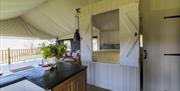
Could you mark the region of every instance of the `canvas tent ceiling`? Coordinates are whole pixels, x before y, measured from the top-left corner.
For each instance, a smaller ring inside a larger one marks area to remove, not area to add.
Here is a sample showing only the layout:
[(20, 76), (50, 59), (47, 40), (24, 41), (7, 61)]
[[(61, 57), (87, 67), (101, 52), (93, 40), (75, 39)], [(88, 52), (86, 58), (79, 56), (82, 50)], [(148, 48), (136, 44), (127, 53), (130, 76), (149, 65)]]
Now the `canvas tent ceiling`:
[(46, 3), (42, 6), (30, 11), (22, 16), (24, 20), (25, 20), (37, 28), (37, 29), (42, 30), (49, 34), (56, 36), (62, 36), (74, 33), (76, 29), (76, 24), (75, 13), (76, 13), (75, 9), (79, 7), (78, 2), (70, 2), (67, 0), (53, 0), (52, 2), (48, 1), (50, 2)]
[(45, 2), (46, 1), (48, 0), (12, 0), (14, 1), (10, 0), (0, 0), (0, 20), (12, 18), (19, 16), (23, 14), (29, 10), (35, 7), (36, 7), (41, 4)]
[[(45, 38), (45, 37), (49, 38), (56, 37), (60, 37), (70, 35), (72, 35), (75, 31), (77, 27), (75, 16), (76, 12), (75, 13), (75, 9), (85, 5), (86, 5), (102, 0), (0, 0), (0, 35), (7, 36), (5, 35), (14, 36), (25, 36), (32, 37), (36, 36), (37, 38), (39, 35), (40, 39), (41, 37)], [(32, 28), (28, 28), (28, 34), (27, 31), (27, 25)]]
[(1, 20), (0, 23), (0, 36), (9, 36), (24, 37), (28, 37), (39, 38), (46, 39), (48, 38), (49, 39), (54, 37), (44, 32), (40, 31), (39, 31), (34, 27), (30, 24), (26, 22), (20, 17), (17, 18), (5, 20)]

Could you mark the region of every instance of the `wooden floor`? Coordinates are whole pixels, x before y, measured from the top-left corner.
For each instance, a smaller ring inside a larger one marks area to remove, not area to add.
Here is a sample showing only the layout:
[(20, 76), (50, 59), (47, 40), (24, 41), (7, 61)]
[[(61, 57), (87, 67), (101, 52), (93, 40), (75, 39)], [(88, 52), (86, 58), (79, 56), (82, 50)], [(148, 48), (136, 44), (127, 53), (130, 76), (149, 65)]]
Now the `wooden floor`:
[(109, 90), (98, 87), (90, 85), (87, 85), (87, 91), (111, 91)]

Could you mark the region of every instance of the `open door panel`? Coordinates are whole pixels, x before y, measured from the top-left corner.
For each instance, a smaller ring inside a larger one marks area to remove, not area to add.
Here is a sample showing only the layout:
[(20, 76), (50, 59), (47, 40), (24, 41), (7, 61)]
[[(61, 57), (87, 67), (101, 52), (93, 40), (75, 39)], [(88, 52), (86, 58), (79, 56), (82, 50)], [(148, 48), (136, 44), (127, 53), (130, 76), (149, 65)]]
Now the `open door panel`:
[(132, 4), (125, 7), (122, 7), (120, 10), (120, 15), (119, 13), (120, 17), (120, 55), (121, 63), (122, 65), (133, 66), (138, 67), (139, 65), (139, 13), (138, 4)]

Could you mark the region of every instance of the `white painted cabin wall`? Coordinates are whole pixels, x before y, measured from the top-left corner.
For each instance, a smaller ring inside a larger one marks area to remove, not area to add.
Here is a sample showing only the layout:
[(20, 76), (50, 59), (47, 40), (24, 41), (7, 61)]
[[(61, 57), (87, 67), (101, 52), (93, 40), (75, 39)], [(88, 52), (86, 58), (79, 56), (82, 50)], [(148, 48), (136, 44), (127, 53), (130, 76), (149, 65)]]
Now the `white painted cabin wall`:
[(82, 64), (88, 66), (87, 77), (88, 75), (88, 80), (87, 80), (89, 84), (93, 84), (93, 85), (109, 89), (113, 91), (140, 91), (139, 84), (139, 68), (135, 67), (130, 67), (124, 66), (117, 64), (110, 64), (104, 63), (90, 62), (82, 61)]
[(138, 1), (136, 0), (103, 0), (103, 1), (93, 4), (83, 8), (81, 8), (80, 26), (81, 42), (81, 56), (82, 64), (88, 66), (87, 73), (87, 82), (90, 84), (105, 88), (109, 89), (113, 91), (140, 91), (140, 89), (139, 68), (137, 67), (124, 66), (119, 64), (112, 64), (102, 63), (92, 62), (92, 33), (91, 24), (91, 15), (104, 12), (105, 11), (107, 11), (119, 8), (120, 6), (128, 4), (134, 2)]

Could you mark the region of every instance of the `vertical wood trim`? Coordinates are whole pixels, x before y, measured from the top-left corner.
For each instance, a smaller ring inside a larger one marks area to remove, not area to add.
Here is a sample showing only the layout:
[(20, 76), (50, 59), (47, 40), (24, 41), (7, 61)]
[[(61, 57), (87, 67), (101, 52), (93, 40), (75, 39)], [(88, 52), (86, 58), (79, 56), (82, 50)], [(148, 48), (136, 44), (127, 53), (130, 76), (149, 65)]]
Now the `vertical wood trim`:
[(8, 50), (8, 64), (11, 64), (11, 51), (9, 47)]
[(4, 50), (2, 50), (2, 62), (3, 64), (5, 60), (4, 55)]

